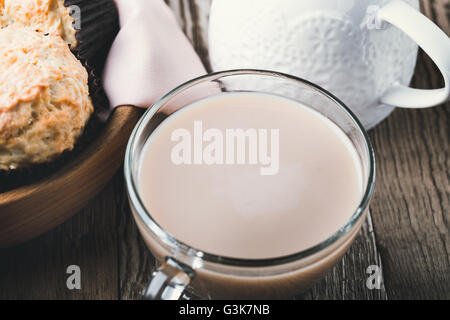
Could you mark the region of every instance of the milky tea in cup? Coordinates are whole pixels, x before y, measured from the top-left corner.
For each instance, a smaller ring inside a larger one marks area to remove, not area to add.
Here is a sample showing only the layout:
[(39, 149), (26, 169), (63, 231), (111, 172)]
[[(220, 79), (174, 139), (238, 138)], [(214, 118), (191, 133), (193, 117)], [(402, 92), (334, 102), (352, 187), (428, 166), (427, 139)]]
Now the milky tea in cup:
[[(337, 241), (326, 244), (354, 216), (366, 191), (366, 174), (360, 153), (351, 138), (334, 122), (318, 111), (298, 101), (270, 93), (236, 91), (219, 93), (199, 99), (170, 115), (156, 127), (143, 144), (138, 161), (136, 187), (143, 206), (153, 222), (171, 239), (177, 241), (175, 249), (160, 239), (162, 235), (151, 231), (138, 213), (134, 210), (138, 226), (149, 248), (162, 264), (169, 257), (176, 262), (171, 268), (181, 267), (181, 273), (191, 275), (179, 286), (203, 298), (279, 298), (292, 296), (306, 289), (332, 267), (347, 249), (359, 228), (353, 228)], [(304, 253), (294, 260), (282, 259)], [(316, 247), (316, 251), (307, 255), (308, 250)], [(356, 224), (361, 225), (361, 217)]]

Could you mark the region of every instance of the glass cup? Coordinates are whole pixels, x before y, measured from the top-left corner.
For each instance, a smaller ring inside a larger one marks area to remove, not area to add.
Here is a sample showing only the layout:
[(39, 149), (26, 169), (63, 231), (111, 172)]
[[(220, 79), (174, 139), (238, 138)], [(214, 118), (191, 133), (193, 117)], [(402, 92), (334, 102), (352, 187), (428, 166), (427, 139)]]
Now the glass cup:
[[(140, 232), (147, 246), (155, 257), (159, 267), (153, 274), (151, 282), (143, 293), (143, 299), (176, 299), (194, 297), (206, 299), (276, 299), (291, 298), (305, 291), (332, 269), (345, 253), (358, 233), (367, 214), (374, 187), (375, 173), (375, 164), (373, 150), (367, 134), (359, 121), (343, 103), (325, 90), (310, 82), (290, 75), (275, 72), (258, 70), (232, 70), (210, 74), (190, 81), (171, 91), (148, 109), (135, 128), (128, 144), (125, 160), (125, 177), (127, 190), (133, 216)], [(277, 95), (295, 100), (316, 110), (336, 124), (350, 139), (358, 153), (362, 166), (365, 191), (359, 205), (355, 210), (351, 218), (326, 240), (306, 250), (287, 256), (278, 257), (271, 259), (239, 259), (217, 255), (202, 251), (202, 248), (193, 248), (178, 240), (160, 226), (143, 204), (137, 186), (139, 164), (143, 147), (150, 136), (163, 120), (170, 121), (170, 116), (178, 110), (199, 100), (224, 92), (238, 92), (253, 92)]]

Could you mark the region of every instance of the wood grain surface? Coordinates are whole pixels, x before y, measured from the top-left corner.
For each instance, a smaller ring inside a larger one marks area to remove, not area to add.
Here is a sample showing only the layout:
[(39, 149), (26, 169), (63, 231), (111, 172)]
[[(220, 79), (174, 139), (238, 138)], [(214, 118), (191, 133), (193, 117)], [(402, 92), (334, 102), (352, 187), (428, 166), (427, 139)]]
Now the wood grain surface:
[[(107, 124), (89, 145), (61, 168), (52, 174), (31, 184), (20, 187), (0, 194), (0, 248), (9, 247), (34, 238), (56, 227), (84, 207), (111, 179), (122, 164), (129, 136), (143, 112), (139, 109), (131, 106), (122, 106), (115, 109)], [(93, 174), (96, 178), (92, 179)]]
[[(435, 108), (423, 110), (396, 110), (386, 121), (370, 132), (375, 147), (378, 168), (376, 188), (370, 215), (353, 245), (340, 264), (322, 281), (300, 299), (450, 299), (450, 237), (449, 222), (450, 218), (449, 149), (449, 104)], [(140, 237), (130, 213), (124, 189), (122, 170), (115, 177), (97, 197), (73, 218), (54, 230), (33, 241), (11, 249), (0, 251), (0, 299), (138, 299), (154, 267), (154, 261)], [(185, 32), (208, 68), (207, 24), (210, 0), (168, 0)], [(421, 52), (412, 86), (420, 88), (437, 88), (442, 86), (442, 79), (433, 63)], [(450, 0), (421, 0), (422, 11), (440, 25), (446, 33), (450, 35)], [(66, 268), (71, 264), (79, 265), (82, 271), (82, 290), (69, 291), (66, 287)], [(370, 264), (382, 267), (384, 281), (380, 289), (370, 290), (366, 287), (367, 268)]]

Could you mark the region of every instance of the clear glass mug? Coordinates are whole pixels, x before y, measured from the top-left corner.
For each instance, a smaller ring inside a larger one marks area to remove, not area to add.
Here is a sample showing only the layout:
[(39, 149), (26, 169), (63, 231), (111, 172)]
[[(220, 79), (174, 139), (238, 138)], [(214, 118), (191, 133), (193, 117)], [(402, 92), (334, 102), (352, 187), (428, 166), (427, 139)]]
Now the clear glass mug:
[[(258, 70), (232, 70), (207, 75), (188, 82), (173, 90), (149, 108), (137, 125), (130, 138), (125, 159), (125, 177), (127, 190), (132, 212), (139, 230), (146, 244), (158, 262), (159, 268), (153, 272), (152, 280), (143, 293), (143, 299), (178, 299), (182, 297), (198, 297), (206, 299), (275, 299), (290, 298), (305, 291), (332, 269), (345, 253), (355, 238), (367, 214), (374, 187), (375, 173), (375, 164), (372, 146), (367, 134), (359, 121), (343, 103), (326, 91), (314, 84), (290, 75), (275, 72)], [(249, 260), (225, 257), (202, 251), (202, 248), (192, 248), (173, 237), (156, 222), (143, 204), (136, 186), (140, 157), (143, 146), (152, 133), (163, 120), (170, 120), (170, 115), (182, 108), (198, 100), (223, 92), (235, 92), (237, 91), (267, 93), (286, 97), (306, 104), (331, 120), (345, 132), (355, 146), (362, 164), (365, 190), (359, 206), (348, 221), (326, 240), (306, 250), (290, 255), (271, 259)]]

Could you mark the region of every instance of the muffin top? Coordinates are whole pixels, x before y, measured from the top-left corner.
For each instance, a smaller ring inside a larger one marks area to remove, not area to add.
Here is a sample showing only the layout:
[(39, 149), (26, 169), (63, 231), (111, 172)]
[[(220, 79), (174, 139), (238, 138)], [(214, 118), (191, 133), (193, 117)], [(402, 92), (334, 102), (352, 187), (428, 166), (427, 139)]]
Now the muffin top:
[(45, 33), (59, 34), (73, 50), (77, 46), (76, 31), (73, 25), (75, 19), (70, 16), (70, 8), (64, 6), (64, 0), (0, 0), (0, 23), (2, 27), (10, 26), (25, 27)]
[(47, 36), (42, 33), (22, 28), (9, 27), (0, 30), (0, 170), (10, 170), (35, 164), (51, 161), (67, 150), (71, 150), (82, 132), (93, 110), (92, 103), (89, 96), (88, 79), (87, 71), (71, 52), (67, 45), (60, 36), (53, 34)]

